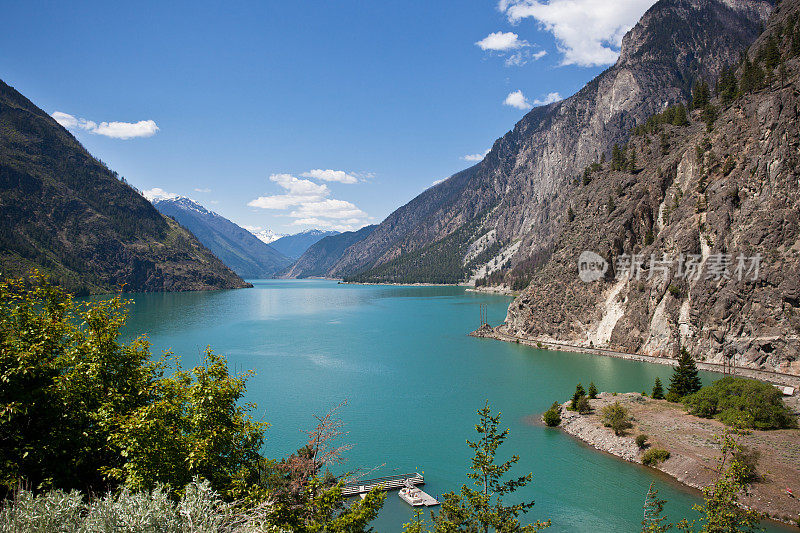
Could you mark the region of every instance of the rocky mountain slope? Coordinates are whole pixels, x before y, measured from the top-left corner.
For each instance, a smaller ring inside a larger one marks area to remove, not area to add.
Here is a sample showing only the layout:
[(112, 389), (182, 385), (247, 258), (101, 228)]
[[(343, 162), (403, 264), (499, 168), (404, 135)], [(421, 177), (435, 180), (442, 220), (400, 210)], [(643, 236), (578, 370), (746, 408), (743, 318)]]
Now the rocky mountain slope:
[(74, 137), (44, 112), (11, 87), (0, 80), (0, 276), (24, 275), (30, 268), (38, 268), (66, 288), (77, 293), (117, 291), (122, 285), (126, 291), (200, 290), (246, 287), (245, 283), (197, 241), (195, 237), (172, 220), (163, 216), (143, 197), (87, 152)]
[(290, 265), (292, 260), (244, 229), (229, 220), (186, 197), (155, 199), (153, 204), (159, 212), (172, 218), (189, 231), (218, 258), (241, 277), (254, 279), (267, 278)]
[[(616, 160), (588, 169), (582, 182), (568, 195), (566, 207), (550, 214), (556, 234), (547, 254), (543, 256), (529, 286), (513, 302), (499, 331), (511, 335), (669, 357), (684, 345), (699, 360), (800, 374), (800, 15), (800, 0), (784, 0), (734, 75), (725, 72), (718, 86), (719, 95), (706, 104), (702, 89), (695, 94), (700, 108), (691, 112), (686, 123), (672, 110), (641, 124), (625, 150), (618, 150)], [(585, 251), (595, 252), (597, 256), (580, 255)]]
[(284, 236), (272, 242), (271, 246), (285, 256), (296, 260), (302, 256), (310, 247), (325, 237), (334, 236), (340, 233), (336, 231), (325, 231), (317, 229), (311, 229), (296, 234)]
[(279, 277), (293, 278), (326, 277), (332, 267), (350, 247), (368, 237), (377, 226), (370, 225), (353, 232), (347, 232), (325, 237), (308, 248), (294, 265), (293, 265)]
[(430, 277), (467, 280), (480, 266), (502, 262), (509, 267), (535, 263), (541, 251), (549, 246), (558, 227), (557, 213), (563, 210), (583, 168), (611, 151), (613, 145), (625, 140), (631, 128), (662, 108), (665, 104), (684, 100), (696, 78), (715, 79), (726, 65), (733, 64), (756, 37), (773, 7), (767, 0), (659, 0), (624, 38), (620, 60), (573, 96), (558, 103), (533, 109), (509, 132), (497, 141), (481, 163), (426, 191), (388, 217), (368, 238), (350, 247), (326, 274), (358, 281), (435, 281)]

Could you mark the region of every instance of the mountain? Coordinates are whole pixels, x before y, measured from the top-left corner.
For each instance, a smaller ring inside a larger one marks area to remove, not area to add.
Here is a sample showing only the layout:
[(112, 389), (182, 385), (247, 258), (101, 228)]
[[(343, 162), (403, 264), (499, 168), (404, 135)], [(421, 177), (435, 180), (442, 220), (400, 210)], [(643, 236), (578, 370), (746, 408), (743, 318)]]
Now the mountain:
[(198, 203), (186, 197), (159, 199), (153, 201), (154, 206), (163, 214), (173, 218), (181, 225), (193, 233), (201, 243), (214, 253), (219, 259), (241, 277), (254, 279), (271, 277), (274, 273), (285, 268), (291, 264), (291, 260), (283, 255), (248, 231), (216, 213), (208, 210)]
[[(683, 347), (702, 360), (800, 374), (800, 108), (800, 0), (783, 0), (776, 9), (765, 31), (749, 50), (746, 61), (720, 78), (718, 96), (689, 115), (688, 122), (661, 114), (638, 128), (621, 157), (635, 164), (600, 164), (568, 196), (569, 208), (552, 214), (557, 231), (549, 254), (543, 255), (528, 287), (511, 303), (505, 323), (496, 330), (503, 334), (668, 357)], [(579, 278), (579, 259), (586, 250), (597, 254), (597, 280)]]
[(563, 211), (585, 167), (609, 154), (614, 144), (625, 142), (632, 128), (670, 103), (685, 101), (696, 79), (714, 80), (726, 65), (737, 63), (741, 52), (755, 40), (773, 5), (765, 0), (659, 0), (624, 38), (619, 60), (569, 99), (531, 110), (512, 130), (496, 141), (484, 160), (426, 191), (390, 215), (366, 239), (350, 247), (325, 275), (359, 281), (461, 281), (469, 279), (480, 268), (486, 273), (499, 265), (508, 268), (530, 265), (551, 245)]
[(325, 277), (332, 267), (342, 256), (347, 249), (368, 237), (377, 226), (370, 225), (353, 232), (345, 232), (335, 235), (325, 237), (314, 244), (304, 253), (290, 269), (283, 273), (281, 277), (294, 278)]
[(197, 241), (193, 235), (157, 211), (147, 200), (98, 160), (92, 157), (70, 133), (13, 88), (0, 80), (0, 272), (4, 276), (22, 275), (32, 268), (39, 269), (69, 290), (79, 293), (117, 291), (123, 286), (125, 291), (205, 290), (245, 287), (249, 286)]
[(282, 237), (272, 242), (271, 246), (287, 257), (297, 259), (303, 255), (309, 247), (326, 237), (338, 235), (340, 232), (332, 231), (326, 231), (315, 229), (311, 229), (299, 233)]
[(258, 239), (267, 244), (269, 244), (287, 235), (283, 234), (279, 234), (269, 229), (257, 231), (251, 231)]

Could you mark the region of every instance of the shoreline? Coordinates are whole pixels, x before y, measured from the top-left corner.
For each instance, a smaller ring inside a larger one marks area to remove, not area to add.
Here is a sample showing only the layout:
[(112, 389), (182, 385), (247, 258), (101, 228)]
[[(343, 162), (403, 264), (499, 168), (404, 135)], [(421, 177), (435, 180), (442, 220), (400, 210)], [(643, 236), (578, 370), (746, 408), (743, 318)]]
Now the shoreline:
[[(502, 333), (488, 325), (484, 326), (470, 333), (471, 336), (527, 345), (536, 348), (592, 355), (604, 356), (636, 361), (672, 366), (678, 364), (676, 359), (624, 352), (600, 348), (588, 347), (557, 342), (552, 340), (520, 337)], [(744, 367), (736, 367), (733, 375), (755, 379), (775, 384), (791, 386), (800, 391), (800, 375), (784, 373), (770, 370)], [(697, 368), (701, 370), (724, 374), (724, 368), (720, 364), (701, 361), (696, 361)]]
[[(724, 426), (716, 420), (698, 418), (685, 413), (681, 405), (646, 398), (637, 393), (614, 394), (603, 392), (594, 400), (590, 400), (594, 412), (584, 415), (566, 409), (570, 402), (561, 403), (561, 422), (559, 429), (588, 446), (626, 461), (644, 466), (641, 460), (644, 450), (636, 445), (634, 436), (639, 433), (647, 434), (650, 441), (648, 448), (662, 447), (670, 451), (670, 458), (651, 467), (684, 487), (699, 491), (713, 483), (719, 475), (715, 468), (718, 449), (710, 439), (721, 432)], [(767, 472), (765, 478), (748, 486), (748, 494), (741, 495), (739, 506), (767, 514), (768, 519), (779, 524), (796, 526), (800, 517), (800, 502), (782, 492), (784, 487), (798, 481), (796, 472), (773, 472), (785, 459), (779, 456), (787, 450), (776, 451), (773, 445), (753, 444), (764, 441), (771, 442), (783, 432), (785, 448), (791, 449), (799, 439), (800, 433), (796, 430), (753, 431), (745, 437), (747, 446), (759, 448), (762, 453), (758, 470)], [(616, 436), (612, 430), (603, 426), (597, 414), (601, 407), (619, 400), (632, 411), (634, 426), (623, 436)]]

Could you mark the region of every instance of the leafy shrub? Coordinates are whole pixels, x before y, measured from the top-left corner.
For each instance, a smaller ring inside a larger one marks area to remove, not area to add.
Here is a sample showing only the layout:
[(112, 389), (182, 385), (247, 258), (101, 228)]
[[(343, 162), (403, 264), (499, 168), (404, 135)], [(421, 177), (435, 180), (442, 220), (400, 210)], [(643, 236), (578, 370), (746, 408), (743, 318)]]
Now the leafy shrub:
[(715, 418), (727, 425), (763, 430), (796, 427), (796, 421), (791, 412), (783, 402), (781, 392), (774, 386), (754, 380), (729, 376), (701, 389), (700, 391), (685, 398), (684, 402), (690, 414), (706, 418)]
[(549, 427), (555, 427), (559, 425), (561, 421), (560, 412), (560, 406), (558, 402), (554, 402), (548, 410), (543, 413), (542, 418), (543, 422)]
[(644, 452), (642, 456), (642, 464), (649, 466), (656, 466), (660, 463), (666, 461), (670, 456), (670, 451), (660, 448), (652, 448)]
[(739, 444), (739, 448), (733, 452), (733, 458), (737, 467), (736, 473), (738, 482), (742, 484), (748, 484), (759, 480), (760, 477), (757, 471), (757, 467), (760, 456), (759, 450), (749, 448)]
[(624, 434), (625, 430), (632, 427), (632, 424), (628, 409), (623, 406), (618, 400), (612, 404), (604, 406), (601, 410), (601, 420), (605, 427), (609, 427), (614, 431), (615, 435), (619, 436)]
[(648, 437), (646, 434), (640, 434), (635, 438), (635, 442), (638, 448), (643, 449), (647, 447)]
[(592, 409), (589, 401), (586, 396), (581, 396), (578, 401), (576, 406), (576, 410), (581, 414), (586, 414), (590, 413)]
[(592, 380), (589, 385), (588, 392), (588, 398), (590, 399), (594, 399), (597, 397), (598, 391), (595, 385)]

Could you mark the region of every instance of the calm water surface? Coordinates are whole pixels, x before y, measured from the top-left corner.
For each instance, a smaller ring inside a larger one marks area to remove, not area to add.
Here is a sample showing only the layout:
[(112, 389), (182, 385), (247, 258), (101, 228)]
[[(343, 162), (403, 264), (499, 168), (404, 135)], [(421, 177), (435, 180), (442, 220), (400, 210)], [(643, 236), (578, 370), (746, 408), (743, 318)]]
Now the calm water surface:
[[(418, 470), (424, 471), (427, 492), (436, 495), (461, 488), (471, 456), (464, 440), (474, 437), (475, 412), (488, 399), (494, 409), (503, 411), (503, 423), (513, 431), (503, 451), (520, 455), (519, 473), (534, 472), (534, 482), (518, 494), (537, 503), (529, 515), (532, 519), (552, 519), (551, 532), (608, 532), (639, 531), (643, 500), (651, 481), (655, 479), (671, 520), (694, 515), (690, 508), (700, 497), (650, 470), (593, 450), (557, 430), (531, 424), (528, 418), (545, 410), (554, 401), (568, 398), (579, 380), (586, 386), (593, 380), (601, 391), (649, 391), (656, 376), (668, 382), (670, 367), (594, 356), (549, 351), (466, 336), (479, 324), (479, 304), (488, 304), (490, 323), (503, 322), (510, 298), (472, 293), (456, 287), (345, 286), (329, 281), (255, 281), (253, 289), (215, 292), (134, 295), (126, 335), (147, 334), (155, 351), (170, 349), (181, 356), (184, 367), (197, 363), (206, 344), (227, 357), (234, 370), (256, 370), (247, 387), (247, 400), (259, 404), (255, 416), (270, 423), (265, 453), (274, 458), (291, 453), (305, 442), (300, 430), (314, 427), (314, 417), (346, 399), (349, 403), (341, 412), (353, 449), (348, 452), (347, 468), (375, 469), (374, 476)], [(375, 526), (376, 532), (397, 532), (413, 513), (392, 491)]]

